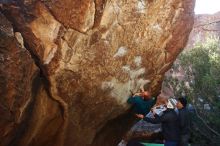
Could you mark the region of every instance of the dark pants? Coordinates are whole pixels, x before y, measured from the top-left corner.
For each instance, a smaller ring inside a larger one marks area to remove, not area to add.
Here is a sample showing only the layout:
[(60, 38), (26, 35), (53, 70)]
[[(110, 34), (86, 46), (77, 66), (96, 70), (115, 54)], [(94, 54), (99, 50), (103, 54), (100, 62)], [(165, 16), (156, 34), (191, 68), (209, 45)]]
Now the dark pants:
[(180, 141), (179, 146), (188, 146), (188, 142), (190, 137), (187, 133), (186, 135), (181, 135), (180, 137)]
[(178, 142), (176, 141), (165, 141), (165, 142), (164, 146), (178, 146)]

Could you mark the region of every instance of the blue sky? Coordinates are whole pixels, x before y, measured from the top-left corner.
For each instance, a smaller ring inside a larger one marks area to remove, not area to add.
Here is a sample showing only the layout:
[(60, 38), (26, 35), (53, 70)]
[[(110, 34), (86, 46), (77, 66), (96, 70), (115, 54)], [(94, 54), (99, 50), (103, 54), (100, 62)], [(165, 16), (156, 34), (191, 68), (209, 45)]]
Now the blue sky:
[(220, 0), (196, 0), (195, 10), (195, 14), (212, 14), (217, 12), (220, 11)]

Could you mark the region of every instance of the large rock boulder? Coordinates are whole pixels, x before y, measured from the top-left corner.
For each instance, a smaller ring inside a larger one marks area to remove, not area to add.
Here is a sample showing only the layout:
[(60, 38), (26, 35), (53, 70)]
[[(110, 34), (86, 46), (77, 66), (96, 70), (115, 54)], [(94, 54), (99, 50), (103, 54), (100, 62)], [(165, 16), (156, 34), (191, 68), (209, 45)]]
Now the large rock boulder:
[(22, 131), (22, 126), (26, 121), (29, 115), (27, 109), (31, 102), (34, 95), (33, 96), (31, 92), (33, 83), (33, 79), (35, 78), (37, 72), (37, 68), (34, 63), (28, 51), (24, 47), (23, 49), (23, 44), (20, 33), (14, 33), (11, 23), (0, 13), (0, 92), (1, 96), (0, 101), (0, 116), (1, 114), (0, 122), (0, 126), (1, 130), (0, 135), (0, 145), (6, 145), (10, 144), (17, 135), (19, 131)]
[[(194, 8), (194, 0), (122, 0), (86, 0), (82, 1), (76, 0), (52, 0), (48, 1), (32, 0), (20, 1), (1, 5), (3, 14), (10, 20), (13, 25), (14, 29), (20, 33), (24, 40), (24, 45), (32, 56), (32, 64), (34, 59), (36, 64), (40, 70), (43, 82), (39, 83), (38, 91), (35, 96), (36, 100), (33, 102), (31, 115), (28, 119), (25, 131), (20, 133), (20, 138), (14, 139), (14, 143), (20, 146), (33, 145), (37, 146), (50, 145), (60, 146), (109, 145), (113, 145), (117, 143), (123, 131), (131, 122), (131, 117), (127, 115), (123, 115), (129, 108), (126, 102), (131, 89), (135, 93), (141, 86), (148, 85), (154, 94), (158, 94), (163, 78), (164, 74), (171, 66), (174, 60), (184, 47), (186, 43), (193, 24)], [(32, 74), (25, 75), (25, 69), (20, 72), (25, 79), (30, 81), (21, 83), (25, 85), (21, 89), (25, 94), (20, 97), (21, 101), (28, 102), (32, 96), (30, 89), (36, 87), (32, 84), (33, 80)], [(28, 60), (22, 56), (20, 58), (27, 61), (20, 62), (29, 70), (31, 63), (25, 64)], [(6, 76), (13, 71), (10, 70), (3, 75)], [(9, 89), (3, 96), (8, 97)], [(15, 72), (16, 76), (19, 72)]]
[[(0, 100), (0, 112), (1, 116), (0, 121), (0, 140), (1, 138), (0, 145), (3, 146), (13, 146), (18, 145), (22, 146), (33, 145), (37, 146), (42, 145), (47, 145), (52, 142), (50, 138), (56, 138), (57, 133), (63, 122), (60, 109), (59, 104), (50, 97), (47, 92), (44, 85), (43, 85), (39, 70), (36, 65), (29, 52), (24, 46), (23, 38), (19, 32), (14, 32), (11, 23), (0, 12), (0, 90), (1, 97)], [(45, 133), (48, 137), (43, 136)]]

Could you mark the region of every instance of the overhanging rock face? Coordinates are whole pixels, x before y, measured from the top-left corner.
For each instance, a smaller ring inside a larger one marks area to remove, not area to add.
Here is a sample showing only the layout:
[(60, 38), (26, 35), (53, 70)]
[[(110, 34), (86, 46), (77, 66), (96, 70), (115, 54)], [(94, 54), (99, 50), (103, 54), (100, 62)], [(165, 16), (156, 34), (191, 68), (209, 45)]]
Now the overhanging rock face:
[[(130, 90), (137, 91), (140, 87), (148, 83), (154, 94), (158, 93), (163, 79), (164, 74), (170, 67), (177, 56), (184, 47), (186, 43), (193, 24), (193, 18), (194, 0), (188, 0), (89, 0), (54, 0), (46, 1), (34, 0), (17, 2), (12, 4), (4, 4), (1, 8), (2, 12), (12, 24), (14, 29), (20, 33), (21, 37), (24, 41), (24, 45), (31, 54), (35, 63), (41, 71), (41, 80), (38, 91), (32, 100), (35, 102), (27, 102), (30, 91), (24, 86), (23, 91), (29, 93), (19, 97), (26, 102), (26, 110), (29, 111), (32, 107), (32, 114), (27, 121), (27, 129), (20, 133), (19, 139), (15, 136), (14, 141), (20, 146), (30, 145), (35, 146), (61, 146), (108, 145), (116, 144), (118, 141), (113, 138), (115, 134), (113, 129), (120, 126), (122, 130), (125, 124), (129, 125), (121, 114), (126, 112), (129, 107), (126, 103)], [(30, 73), (26, 78), (31, 81), (33, 80)], [(12, 91), (6, 88), (4, 94), (6, 94)], [(47, 127), (46, 131), (47, 135), (43, 134), (44, 127)], [(36, 88), (31, 83), (29, 89)], [(10, 139), (6, 139), (4, 143), (10, 143)], [(25, 71), (21, 72), (21, 74), (25, 74)], [(20, 59), (24, 59), (22, 55)], [(7, 96), (8, 100), (12, 100)], [(4, 133), (0, 135), (4, 137)], [(37, 124), (33, 122), (36, 120)]]

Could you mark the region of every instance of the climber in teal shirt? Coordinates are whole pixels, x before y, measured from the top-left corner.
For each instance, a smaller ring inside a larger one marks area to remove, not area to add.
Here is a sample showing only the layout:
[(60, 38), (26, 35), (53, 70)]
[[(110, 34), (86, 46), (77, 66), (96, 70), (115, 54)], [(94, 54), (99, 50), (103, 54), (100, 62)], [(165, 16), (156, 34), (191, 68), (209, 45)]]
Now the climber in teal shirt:
[[(151, 96), (151, 93), (148, 91), (144, 91), (144, 89), (141, 89), (141, 92), (136, 94), (130, 93), (132, 94), (127, 101), (130, 104), (134, 106), (134, 111), (136, 115), (136, 116), (141, 114), (142, 115), (146, 115), (150, 112), (151, 108), (155, 105), (156, 101), (156, 97), (154, 100)], [(122, 141), (120, 142), (118, 146), (121, 145), (126, 145), (129, 140), (132, 139), (133, 136), (140, 134), (139, 136), (145, 134), (146, 131), (146, 127), (149, 127), (149, 123), (143, 120), (140, 120), (133, 126), (132, 127), (123, 137)], [(155, 130), (160, 129), (160, 125), (155, 125), (153, 129)], [(151, 128), (149, 129), (152, 129), (152, 126), (150, 126)], [(145, 128), (143, 128), (144, 126)], [(147, 130), (148, 132), (148, 129)]]
[(151, 97), (151, 93), (148, 91), (142, 91), (141, 93), (137, 93), (130, 97), (129, 98), (127, 101), (128, 103), (133, 105), (134, 106), (134, 110), (135, 114), (139, 114), (146, 115), (151, 109), (156, 102), (156, 99), (155, 99)]

